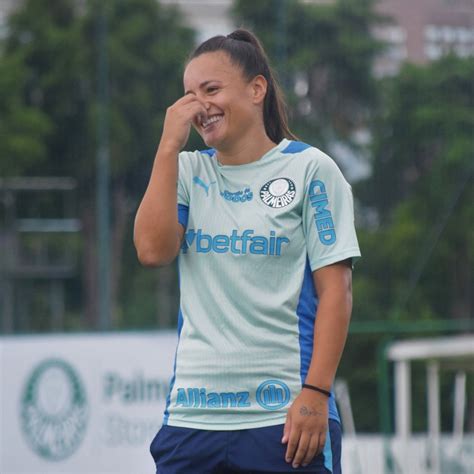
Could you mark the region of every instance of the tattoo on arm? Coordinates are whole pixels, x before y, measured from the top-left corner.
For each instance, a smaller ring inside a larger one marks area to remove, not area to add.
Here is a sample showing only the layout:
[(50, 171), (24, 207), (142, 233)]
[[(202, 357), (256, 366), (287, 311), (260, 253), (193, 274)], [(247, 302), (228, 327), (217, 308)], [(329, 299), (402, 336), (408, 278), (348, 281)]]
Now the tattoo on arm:
[(305, 416), (321, 416), (324, 414), (321, 412), (316, 410), (312, 410), (306, 407), (307, 406), (302, 406), (300, 409), (300, 415)]

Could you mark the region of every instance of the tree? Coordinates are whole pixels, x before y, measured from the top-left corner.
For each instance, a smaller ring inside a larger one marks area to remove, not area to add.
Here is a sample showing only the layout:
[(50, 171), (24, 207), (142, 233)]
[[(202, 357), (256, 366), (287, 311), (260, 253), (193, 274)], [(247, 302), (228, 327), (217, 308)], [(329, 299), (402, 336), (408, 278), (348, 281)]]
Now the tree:
[[(96, 173), (97, 63), (97, 22), (103, 6), (109, 27), (107, 47), (109, 65), (111, 190), (112, 236), (111, 246), (113, 315), (119, 318), (119, 303), (138, 267), (131, 240), (132, 214), (146, 186), (166, 108), (182, 94), (181, 78), (183, 61), (193, 42), (193, 32), (185, 26), (177, 9), (161, 7), (156, 0), (116, 0), (112, 2), (90, 1), (83, 3), (72, 0), (27, 0), (10, 19), (2, 60), (3, 68), (18, 64), (17, 81), (12, 68), (10, 83), (16, 81), (18, 101), (10, 97), (6, 107), (12, 112), (2, 128), (15, 130), (15, 116), (28, 112), (30, 116), (21, 118), (18, 141), (23, 147), (32, 142), (30, 154), (13, 172), (28, 175), (46, 175), (75, 176), (79, 182), (80, 217), (83, 224), (82, 272), (83, 280), (78, 300), (86, 300), (86, 316), (89, 328), (97, 328), (97, 275), (95, 188)], [(9, 160), (13, 142), (2, 154), (2, 160)], [(28, 119), (38, 127), (28, 138)], [(121, 280), (123, 260), (127, 266), (127, 279)], [(1, 77), (0, 85), (8, 86), (7, 78)], [(124, 250), (125, 237), (130, 238), (130, 245)], [(3, 87), (0, 96), (9, 96)]]
[[(105, 11), (109, 25), (109, 37), (108, 44), (110, 71), (109, 93), (110, 97), (110, 151), (112, 172), (113, 240), (111, 250), (113, 277), (111, 288), (114, 305), (113, 316), (120, 318), (120, 308), (126, 308), (125, 300), (118, 296), (128, 294), (129, 280), (121, 278), (123, 265), (139, 268), (131, 239), (132, 217), (146, 186), (157, 145), (161, 127), (167, 107), (182, 95), (182, 68), (184, 59), (193, 42), (194, 33), (185, 26), (177, 10), (163, 7), (153, 0), (121, 0), (108, 4)], [(90, 52), (87, 62), (91, 78), (97, 55), (94, 34), (100, 2), (91, 1), (89, 13), (85, 20), (86, 50)], [(170, 278), (175, 276), (174, 268), (160, 270), (160, 275), (167, 273)], [(126, 237), (131, 245), (123, 246)], [(90, 116), (92, 124), (95, 116)]]
[[(384, 86), (384, 105), (377, 117), (374, 128), (374, 151), (373, 174), (366, 182), (360, 183), (356, 192), (366, 205), (376, 209), (381, 225), (366, 238), (385, 242), (375, 260), (390, 263), (389, 271), (372, 268), (372, 272), (384, 273), (385, 286), (390, 289), (391, 296), (381, 289), (379, 304), (389, 308), (439, 318), (455, 317), (466, 318), (472, 315), (472, 298), (470, 294), (474, 254), (473, 225), (474, 219), (472, 177), (473, 168), (472, 161), (474, 120), (472, 78), (474, 71), (474, 60), (449, 56), (426, 66), (406, 65), (398, 77), (387, 80)], [(446, 272), (453, 277), (446, 281)]]
[(383, 46), (371, 36), (370, 28), (382, 19), (373, 12), (373, 0), (339, 0), (330, 4), (305, 4), (298, 1), (278, 0), (264, 0), (257, 2), (249, 0), (237, 0), (233, 9), (237, 23), (256, 31), (267, 49), (286, 88), (291, 108), (292, 122), (296, 131), (304, 138), (319, 147), (327, 149), (330, 143), (343, 140), (347, 145), (357, 147), (352, 134), (362, 127), (366, 126), (376, 99), (374, 80), (371, 74), (373, 57)]
[(17, 176), (25, 169), (33, 165), (33, 163), (44, 164), (47, 158), (47, 149), (45, 142), (51, 131), (52, 125), (47, 115), (33, 106), (24, 101), (23, 93), (26, 83), (25, 65), (19, 57), (7, 57), (0, 56), (0, 173), (0, 177)]
[(40, 164), (34, 160), (23, 169), (23, 173), (38, 173), (41, 169), (41, 174), (63, 175), (72, 173), (71, 163), (78, 163), (83, 155), (83, 144), (85, 108), (88, 98), (84, 90), (83, 64), (81, 64), (81, 33), (76, 4), (73, 0), (35, 1), (28, 0), (9, 20), (8, 31), (4, 49), (4, 61), (21, 65), (21, 78), (19, 82), (24, 106), (42, 114), (49, 121), (51, 129), (44, 144), (47, 148), (48, 158), (45, 162)]

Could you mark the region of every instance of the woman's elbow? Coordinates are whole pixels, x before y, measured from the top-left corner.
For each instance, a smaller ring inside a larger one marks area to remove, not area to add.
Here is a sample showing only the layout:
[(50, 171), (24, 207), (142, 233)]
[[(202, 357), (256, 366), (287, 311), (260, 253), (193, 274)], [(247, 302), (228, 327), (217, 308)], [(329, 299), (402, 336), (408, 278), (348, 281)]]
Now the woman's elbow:
[(158, 267), (167, 265), (173, 262), (176, 257), (178, 253), (178, 249), (174, 245), (173, 247), (169, 246), (164, 248), (160, 248), (159, 246), (143, 245), (139, 245), (135, 242), (136, 253), (137, 251), (137, 257), (139, 261), (143, 266), (150, 267)]

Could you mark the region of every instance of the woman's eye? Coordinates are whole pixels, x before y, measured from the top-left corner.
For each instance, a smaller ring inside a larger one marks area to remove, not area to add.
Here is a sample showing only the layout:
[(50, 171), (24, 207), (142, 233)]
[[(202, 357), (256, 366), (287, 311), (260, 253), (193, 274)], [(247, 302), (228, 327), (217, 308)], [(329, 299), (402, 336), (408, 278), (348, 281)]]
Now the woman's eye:
[(207, 89), (207, 93), (212, 93), (218, 90), (219, 89), (215, 86), (211, 86), (213, 87), (208, 87)]

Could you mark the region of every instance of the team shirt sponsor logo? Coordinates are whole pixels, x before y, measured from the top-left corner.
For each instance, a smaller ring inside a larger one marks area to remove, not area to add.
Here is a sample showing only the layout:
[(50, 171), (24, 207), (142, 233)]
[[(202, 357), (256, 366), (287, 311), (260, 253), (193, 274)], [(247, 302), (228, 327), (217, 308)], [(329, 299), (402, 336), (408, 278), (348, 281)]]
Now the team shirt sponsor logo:
[(288, 178), (277, 178), (267, 182), (267, 183), (263, 185), (260, 191), (260, 197), (267, 206), (274, 208), (281, 208), (290, 204), (294, 199), (296, 195), (296, 188), (294, 182)]
[(273, 411), (281, 408), (288, 404), (291, 394), (288, 386), (284, 382), (277, 380), (267, 380), (258, 387), (256, 394), (256, 399), (259, 405), (265, 409)]
[(206, 194), (206, 196), (209, 196), (209, 190), (211, 186), (211, 185), (216, 184), (216, 181), (213, 181), (208, 184), (207, 184), (198, 176), (194, 176), (193, 181), (195, 184), (201, 187), (205, 190)]
[(190, 408), (225, 408), (234, 407), (242, 408), (251, 406), (249, 400), (250, 394), (248, 391), (236, 392), (213, 392), (207, 393), (206, 388), (177, 388), (177, 399), (175, 405)]
[(315, 211), (314, 218), (316, 229), (317, 229), (320, 242), (325, 245), (330, 245), (336, 242), (336, 234), (331, 212), (327, 207), (329, 202), (324, 182), (319, 180), (315, 180), (310, 183), (309, 192), (310, 202)]
[[(249, 391), (228, 392), (208, 392), (206, 388), (189, 387), (187, 388), (179, 387), (177, 391), (175, 406), (187, 408), (246, 408), (252, 406), (253, 400)], [(263, 408), (270, 411), (277, 410), (285, 406), (289, 403), (291, 396), (289, 387), (283, 382), (279, 380), (266, 380), (260, 384), (255, 393), (255, 401)]]
[(204, 233), (202, 229), (190, 229), (185, 233), (181, 249), (185, 255), (191, 247), (198, 253), (207, 253), (212, 252), (224, 254), (229, 252), (233, 254), (249, 254), (275, 256), (280, 256), (283, 250), (284, 246), (291, 241), (285, 236), (278, 237), (275, 231), (271, 231), (269, 236), (254, 235), (254, 229), (248, 229), (239, 234), (235, 228), (230, 235), (220, 234), (214, 236), (209, 234)]
[(253, 198), (253, 192), (249, 189), (251, 188), (246, 188), (242, 191), (232, 192), (225, 190), (226, 191), (220, 193), (223, 198), (229, 201), (234, 202), (242, 202), (251, 201)]

